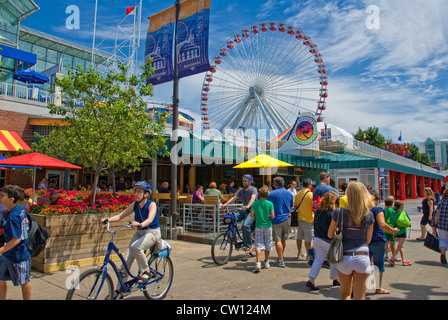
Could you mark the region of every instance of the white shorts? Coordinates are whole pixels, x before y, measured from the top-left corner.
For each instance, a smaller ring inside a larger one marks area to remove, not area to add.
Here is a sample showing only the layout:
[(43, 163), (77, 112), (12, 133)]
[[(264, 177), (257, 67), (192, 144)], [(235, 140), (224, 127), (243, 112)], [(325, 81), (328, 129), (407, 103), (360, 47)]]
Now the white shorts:
[[(354, 272), (359, 273), (371, 273), (370, 259), (368, 254), (366, 255), (359, 255), (351, 256), (353, 255), (344, 256), (341, 262), (337, 264), (337, 270), (342, 273), (346, 275), (350, 275)], [(364, 251), (368, 252), (368, 248), (359, 248), (352, 250), (348, 251)]]
[(271, 251), (272, 249), (272, 228), (256, 228), (255, 231), (255, 248), (256, 250), (260, 250)]

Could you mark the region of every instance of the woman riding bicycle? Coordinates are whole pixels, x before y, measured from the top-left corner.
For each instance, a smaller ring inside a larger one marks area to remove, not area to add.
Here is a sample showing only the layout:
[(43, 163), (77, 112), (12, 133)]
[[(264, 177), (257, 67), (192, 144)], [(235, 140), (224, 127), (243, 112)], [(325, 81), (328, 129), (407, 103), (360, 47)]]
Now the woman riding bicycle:
[[(134, 219), (136, 220), (131, 223), (137, 230), (130, 243), (124, 257), (129, 271), (135, 258), (141, 275), (138, 283), (145, 283), (149, 281), (150, 277), (148, 262), (144, 251), (154, 246), (157, 242), (161, 240), (161, 234), (159, 226), (157, 208), (155, 203), (148, 198), (152, 192), (151, 186), (145, 181), (139, 181), (134, 185), (134, 190), (136, 201), (127, 207), (123, 212), (108, 219), (102, 219), (101, 222), (110, 221), (108, 222), (118, 221), (134, 213)], [(122, 276), (127, 274), (122, 265)]]

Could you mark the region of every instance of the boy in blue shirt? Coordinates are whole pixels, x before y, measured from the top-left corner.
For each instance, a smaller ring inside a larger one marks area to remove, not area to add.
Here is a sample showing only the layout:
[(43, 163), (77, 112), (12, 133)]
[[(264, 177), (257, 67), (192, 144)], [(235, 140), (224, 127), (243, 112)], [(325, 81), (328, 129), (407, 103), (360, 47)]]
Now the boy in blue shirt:
[(6, 300), (7, 286), (6, 281), (11, 280), (15, 286), (21, 285), (22, 290), (22, 295), (24, 300), (31, 300), (31, 284), (30, 279), (31, 259), (31, 255), (26, 245), (29, 231), (29, 223), (26, 212), (21, 204), (17, 203), (22, 196), (23, 190), (18, 186), (12, 185), (8, 185), (0, 190), (0, 204), (6, 207), (7, 212), (3, 220), (5, 241), (5, 245), (0, 248), (0, 300)]

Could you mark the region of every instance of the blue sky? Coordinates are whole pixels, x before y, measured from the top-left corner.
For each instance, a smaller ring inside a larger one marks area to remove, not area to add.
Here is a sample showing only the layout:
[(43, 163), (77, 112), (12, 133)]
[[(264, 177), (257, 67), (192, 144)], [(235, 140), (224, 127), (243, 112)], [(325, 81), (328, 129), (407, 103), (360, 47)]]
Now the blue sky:
[[(446, 16), (448, 9), (448, 1), (444, 0), (365, 0), (341, 1), (303, 0), (212, 0), (210, 23), (209, 55), (211, 60), (226, 41), (243, 28), (262, 21), (282, 21), (302, 30), (318, 46), (328, 70), (329, 83), (328, 88), (327, 109), (324, 113), (326, 121), (353, 133), (360, 127), (364, 129), (370, 126), (379, 127), (382, 134), (396, 143), (401, 130), (404, 142), (416, 143), (430, 137), (435, 140), (447, 139), (448, 101), (445, 93), (448, 89), (448, 20)], [(34, 0), (42, 9), (25, 21), (23, 25), (91, 47), (93, 30), (95, 0)], [(125, 8), (134, 5), (134, 0), (98, 0), (97, 42), (105, 38), (114, 39), (116, 26), (125, 16)], [(180, 84), (181, 108), (200, 114), (200, 98), (204, 74), (183, 78)], [(140, 59), (143, 63), (144, 41), (149, 24), (148, 17), (173, 5), (175, 1), (143, 0), (142, 37)], [(80, 8), (80, 30), (66, 29), (66, 20), (69, 15), (65, 11), (70, 4)], [(172, 83), (155, 86), (153, 101), (169, 103), (172, 95)], [(377, 29), (368, 28), (372, 12), (366, 9), (373, 5), (378, 8), (379, 24)]]

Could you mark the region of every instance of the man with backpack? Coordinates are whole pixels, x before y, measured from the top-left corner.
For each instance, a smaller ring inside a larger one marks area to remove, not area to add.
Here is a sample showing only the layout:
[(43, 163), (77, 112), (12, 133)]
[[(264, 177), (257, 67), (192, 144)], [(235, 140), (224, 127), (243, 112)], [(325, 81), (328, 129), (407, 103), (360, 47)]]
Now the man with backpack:
[(21, 285), (22, 290), (22, 295), (24, 300), (31, 300), (31, 284), (30, 280), (31, 258), (31, 254), (28, 249), (27, 242), (29, 231), (29, 221), (28, 216), (22, 205), (17, 203), (21, 198), (23, 191), (19, 186), (12, 185), (8, 185), (0, 190), (0, 204), (6, 207), (7, 213), (2, 221), (3, 223), (5, 240), (6, 242), (4, 246), (0, 247), (0, 300), (6, 300), (7, 286), (6, 281), (11, 280), (15, 286)]

